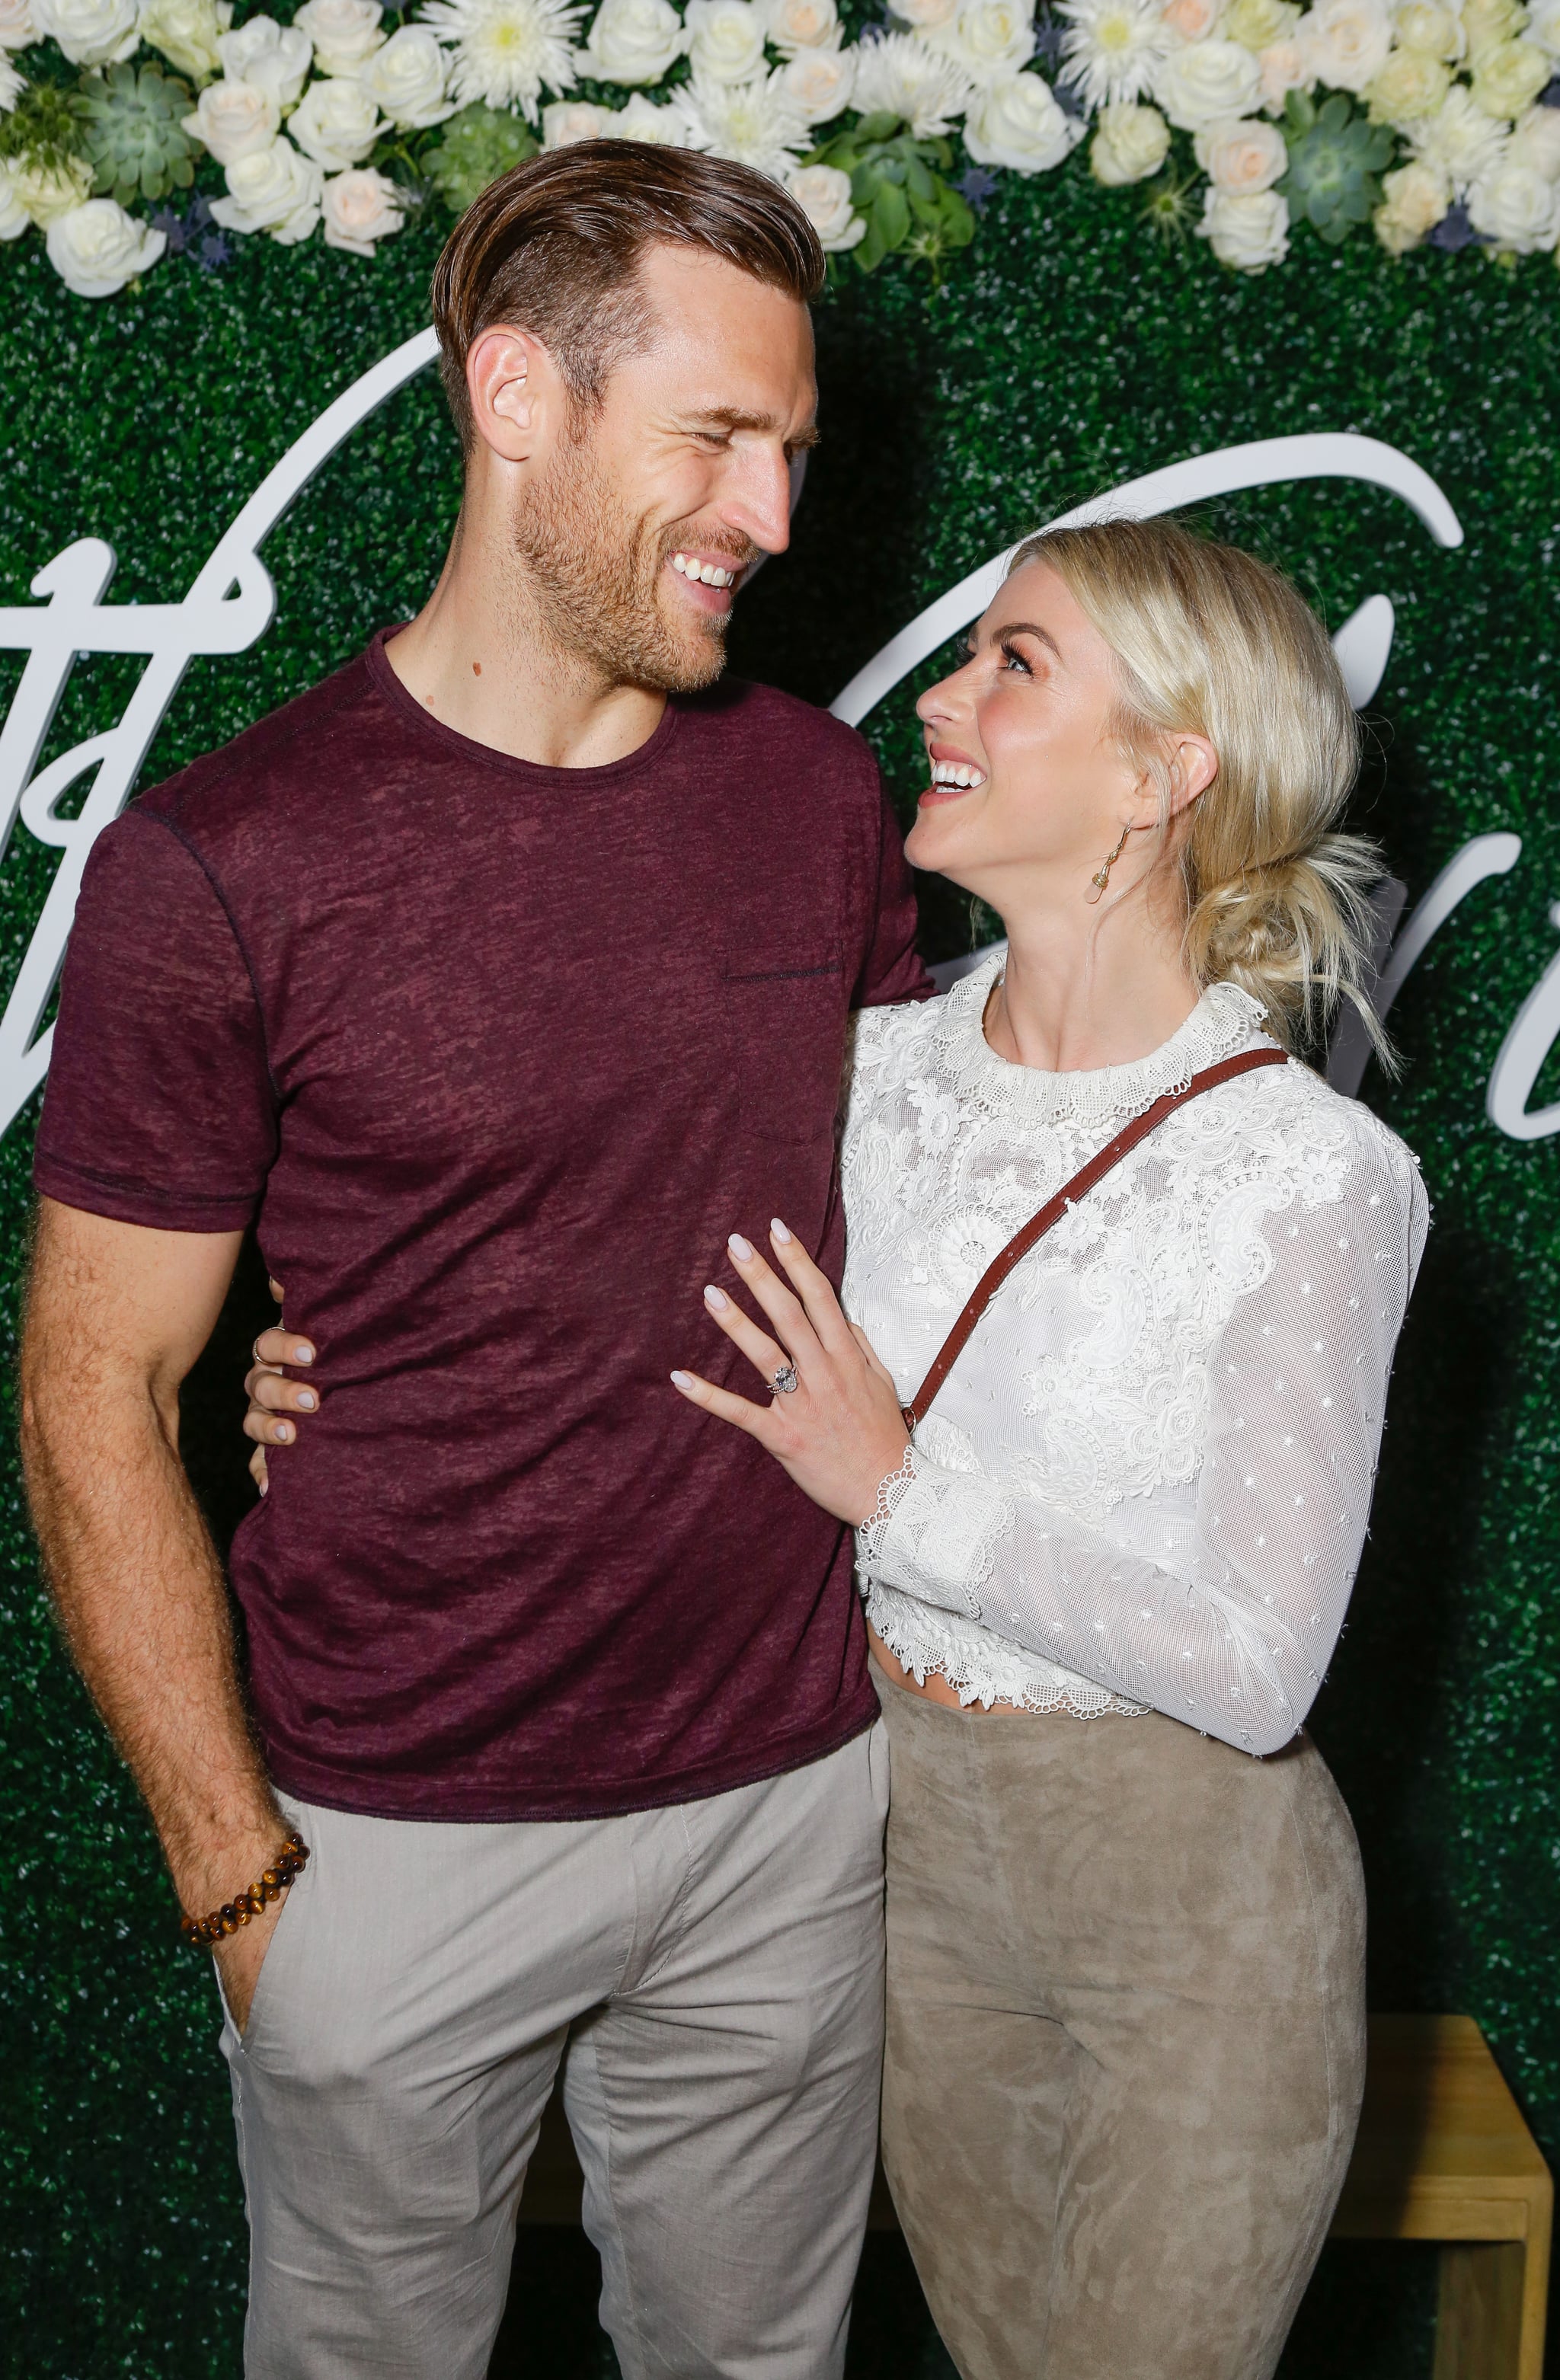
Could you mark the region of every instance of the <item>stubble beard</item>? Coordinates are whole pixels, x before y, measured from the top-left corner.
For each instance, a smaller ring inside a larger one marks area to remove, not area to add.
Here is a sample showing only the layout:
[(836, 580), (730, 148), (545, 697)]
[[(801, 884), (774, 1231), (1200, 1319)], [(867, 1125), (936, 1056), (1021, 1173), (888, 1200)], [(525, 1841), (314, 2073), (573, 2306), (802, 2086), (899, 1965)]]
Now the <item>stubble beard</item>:
[[(513, 520), (513, 544), (525, 567), (544, 632), (561, 654), (587, 667), (607, 686), (632, 685), (668, 694), (693, 693), (714, 683), (724, 670), (728, 616), (699, 612), (664, 587), (663, 568), (685, 540), (631, 513), (583, 438), (567, 443), (546, 481), (528, 491)], [(746, 567), (757, 549), (732, 554), (733, 567)]]

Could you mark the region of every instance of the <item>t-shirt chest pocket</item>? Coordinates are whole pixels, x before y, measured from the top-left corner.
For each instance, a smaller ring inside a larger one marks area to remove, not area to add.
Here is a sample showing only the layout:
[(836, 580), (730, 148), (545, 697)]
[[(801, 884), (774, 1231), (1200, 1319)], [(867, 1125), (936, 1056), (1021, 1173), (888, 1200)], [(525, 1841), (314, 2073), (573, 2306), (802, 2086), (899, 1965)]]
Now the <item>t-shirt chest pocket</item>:
[(847, 1014), (847, 997), (839, 951), (817, 940), (796, 945), (743, 943), (727, 951), (724, 967), (723, 998), (728, 1045), (744, 1128), (769, 1142), (820, 1146), (832, 1140), (838, 1109)]

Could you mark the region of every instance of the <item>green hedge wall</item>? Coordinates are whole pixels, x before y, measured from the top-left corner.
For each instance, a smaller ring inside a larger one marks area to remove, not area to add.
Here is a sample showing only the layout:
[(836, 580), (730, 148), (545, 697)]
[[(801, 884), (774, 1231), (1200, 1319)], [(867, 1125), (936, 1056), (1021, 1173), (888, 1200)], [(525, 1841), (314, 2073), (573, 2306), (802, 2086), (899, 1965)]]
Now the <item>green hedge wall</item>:
[[(1025, 527), (1147, 468), (1261, 435), (1353, 428), (1401, 446), (1439, 479), (1469, 530), (1461, 551), (1444, 552), (1397, 501), (1336, 482), (1273, 489), (1208, 507), (1214, 524), (1292, 568), (1333, 625), (1378, 589), (1397, 605), (1398, 631), (1358, 808), (1415, 893), (1471, 833), (1504, 827), (1525, 838), (1517, 871), (1481, 889), (1432, 946), (1395, 1011), (1404, 1078), (1364, 1089), (1422, 1156), (1437, 1221), (1397, 1369), (1371, 1546), (1316, 1728), (1357, 1815), (1371, 1885), (1373, 2006), (1468, 2010), (1482, 2022), (1542, 2142), (1560, 2149), (1560, 1954), (1554, 1359), (1560, 1316), (1560, 1193), (1554, 1143), (1505, 1140), (1483, 1118), (1483, 1087), (1504, 1030), (1555, 947), (1547, 905), (1560, 888), (1554, 684), (1560, 285), (1550, 257), (1505, 268), (1468, 254), (1386, 261), (1365, 238), (1334, 251), (1301, 233), (1288, 265), (1252, 281), (1221, 274), (1199, 243), (1164, 249), (1144, 230), (1137, 194), (1097, 191), (1079, 156), (1051, 178), (1005, 182), (945, 284), (847, 273), (819, 319), (823, 431), (788, 558), (767, 568), (741, 606), (735, 664), (823, 702), (922, 603)], [(60, 1651), (43, 1608), (8, 1440), (0, 1532), (6, 1853), (0, 1903), (1, 2354), (7, 2374), (177, 2380), (234, 2372), (243, 2280), (241, 2224), (208, 1980), (179, 1949), (149, 1830)], [(168, 261), (119, 300), (88, 305), (65, 294), (33, 239), (0, 250), (0, 603), (24, 601), (30, 575), (76, 535), (105, 536), (121, 557), (113, 600), (177, 601), (242, 499), (329, 398), (421, 322), (436, 234), (414, 229), (372, 262), (251, 240), (219, 274)], [(411, 612), (432, 583), (457, 498), (457, 455), (429, 374), (355, 435), (268, 542), (279, 615), (257, 649), (193, 665), (152, 755), (151, 783), (340, 663), (379, 623)], [(251, 1272), (186, 1398), (192, 1463), (221, 1523), (247, 1500), (238, 1377), (265, 1298)], [(1417, 2300), (1389, 2325), (1365, 2319), (1383, 2285), (1335, 2262), (1322, 2281), (1353, 2378), (1428, 2369)], [(19, 829), (0, 874), (0, 970), (9, 987), (54, 860)], [(4, 1328), (13, 1332), (28, 1224), (30, 1115), (0, 1146)], [(106, 656), (79, 665), (48, 753), (116, 716), (140, 664)], [(916, 747), (907, 686), (870, 724), (897, 792), (914, 797)], [(930, 954), (967, 945), (973, 924), (958, 898), (927, 892)], [(1292, 2353), (1286, 2371), (1332, 2369), (1322, 2344)], [(0, 654), (7, 700), (20, 657)], [(1553, 1062), (1535, 1097), (1560, 1093)]]

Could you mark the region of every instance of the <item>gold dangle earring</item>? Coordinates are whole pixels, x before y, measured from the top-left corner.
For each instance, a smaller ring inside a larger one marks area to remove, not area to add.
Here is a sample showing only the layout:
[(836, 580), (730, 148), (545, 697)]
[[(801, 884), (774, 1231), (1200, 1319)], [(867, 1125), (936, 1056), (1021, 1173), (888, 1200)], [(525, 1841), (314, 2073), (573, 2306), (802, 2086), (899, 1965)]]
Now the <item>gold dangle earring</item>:
[(1091, 880), (1091, 890), (1085, 896), (1091, 905), (1097, 904), (1107, 888), (1112, 868), (1123, 851), (1131, 830), (1129, 825), (1125, 827), (1117, 845)]

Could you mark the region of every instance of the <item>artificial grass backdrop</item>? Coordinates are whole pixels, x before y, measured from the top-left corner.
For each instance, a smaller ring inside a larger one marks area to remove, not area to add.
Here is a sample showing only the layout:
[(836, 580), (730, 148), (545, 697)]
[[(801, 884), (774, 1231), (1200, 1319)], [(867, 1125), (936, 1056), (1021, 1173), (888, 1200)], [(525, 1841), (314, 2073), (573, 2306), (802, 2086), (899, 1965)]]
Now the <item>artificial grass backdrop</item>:
[[(1555, 1143), (1505, 1140), (1484, 1120), (1483, 1087), (1503, 1033), (1554, 950), (1560, 743), (1553, 720), (1560, 279), (1547, 256), (1506, 270), (1464, 253), (1387, 261), (1364, 237), (1336, 252), (1301, 233), (1290, 263), (1254, 281), (1222, 274), (1200, 246), (1162, 251), (1141, 229), (1137, 195), (1097, 191), (1080, 155), (1050, 178), (1005, 183), (945, 284), (848, 274), (819, 319), (823, 426), (789, 557), (768, 567), (742, 603), (734, 663), (823, 702), (922, 603), (1023, 528), (1132, 474), (1243, 439), (1352, 428), (1398, 444), (1440, 480), (1469, 535), (1447, 553), (1395, 499), (1338, 482), (1269, 490), (1209, 507), (1216, 526), (1290, 566), (1335, 625), (1378, 589), (1397, 605), (1398, 638), (1376, 708), (1382, 748), (1358, 806), (1415, 895), (1469, 835), (1501, 827), (1524, 838), (1516, 872), (1481, 888), (1431, 948), (1393, 1017), (1407, 1063), (1397, 1088), (1370, 1074), (1364, 1092), (1421, 1154), (1437, 1220), (1397, 1368), (1371, 1545), (1316, 1729), (1357, 1815), (1371, 1888), (1372, 2005), (1476, 2014), (1551, 2155), (1560, 2147), (1560, 1940), (1554, 1366), (1560, 1298), (1560, 1198)], [(234, 2373), (244, 2277), (241, 2221), (209, 1975), (179, 1948), (151, 1834), (51, 1631), (7, 1446), (0, 1557), (6, 1706), (0, 1800), (10, 1832), (0, 1908), (6, 2372), (36, 2380), (192, 2380)], [(421, 323), (436, 232), (413, 229), (370, 262), (252, 239), (220, 274), (170, 261), (124, 298), (93, 305), (67, 297), (31, 238), (0, 253), (0, 604), (25, 601), (30, 577), (75, 536), (106, 537), (121, 557), (114, 600), (177, 601), (244, 497), (333, 395)], [(434, 576), (457, 496), (456, 449), (429, 374), (355, 435), (266, 545), (280, 611), (256, 650), (193, 664), (151, 757), (152, 783), (339, 664), (382, 623), (415, 610)], [(1285, 2371), (1371, 2380), (1429, 2371), (1421, 2256), (1382, 2250), (1331, 2252)], [(238, 1380), (265, 1293), (251, 1271), (186, 1398), (192, 1465), (228, 1525), (247, 1501)], [(862, 2314), (854, 2368), (908, 2377), (942, 2367), (894, 2267)], [(141, 664), (110, 657), (79, 664), (44, 758), (116, 717)], [(0, 874), (6, 987), (24, 949), (54, 858), (19, 829)], [(10, 1330), (29, 1215), (30, 1111), (0, 1148), (0, 1230)], [(870, 723), (898, 794), (917, 787), (908, 686)], [(520, 2322), (512, 2369), (556, 2375), (578, 2365)], [(928, 907), (932, 956), (969, 937), (961, 905), (944, 895)], [(530, 2257), (526, 2298), (558, 2288), (567, 2260)], [(1534, 1104), (1560, 1090), (1552, 1061)], [(19, 657), (0, 655), (7, 700)]]

